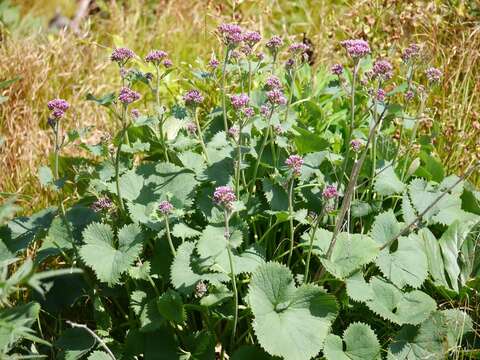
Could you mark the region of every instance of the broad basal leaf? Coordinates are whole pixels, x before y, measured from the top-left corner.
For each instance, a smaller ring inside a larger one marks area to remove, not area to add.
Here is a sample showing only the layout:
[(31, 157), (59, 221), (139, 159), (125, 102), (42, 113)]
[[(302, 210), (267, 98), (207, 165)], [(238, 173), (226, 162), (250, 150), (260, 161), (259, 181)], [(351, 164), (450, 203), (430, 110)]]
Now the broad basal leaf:
[(374, 188), (376, 192), (380, 195), (385, 196), (401, 193), (403, 192), (406, 186), (398, 177), (395, 172), (393, 166), (388, 164), (385, 168), (379, 170), (375, 181)]
[(438, 241), (431, 231), (427, 228), (422, 228), (418, 233), (419, 238), (422, 240), (426, 255), (427, 259), (428, 266), (428, 270), (435, 284), (446, 288), (450, 288), (445, 276), (444, 261), (441, 252), (440, 246)]
[(211, 282), (213, 284), (219, 284), (228, 281), (229, 277), (225, 274), (221, 273), (213, 273), (208, 271), (208, 266), (202, 263), (198, 256), (194, 254), (195, 246), (194, 242), (186, 242), (177, 247), (177, 253), (171, 267), (171, 281), (173, 286), (178, 290), (185, 293), (191, 293), (198, 282), (204, 280)]
[(324, 353), (327, 360), (381, 360), (380, 350), (381, 350), (380, 344), (373, 330), (368, 325), (361, 323), (353, 323), (344, 331), (343, 340), (338, 336), (333, 334), (329, 334), (326, 339), (324, 347)]
[(127, 271), (134, 261), (141, 254), (143, 237), (139, 226), (134, 224), (124, 226), (118, 233), (118, 246), (115, 241), (113, 231), (109, 225), (100, 223), (93, 223), (84, 230), (83, 235), (85, 244), (80, 249), (80, 255), (85, 263), (93, 269), (100, 281), (106, 282), (110, 285), (116, 284), (123, 272)]
[(418, 327), (407, 325), (402, 328), (390, 345), (388, 353), (388, 360), (413, 360), (436, 359), (443, 359), (447, 357), (448, 351), (456, 346), (464, 334), (473, 330), (472, 320), (467, 314), (457, 309), (448, 309), (450, 310), (437, 311), (432, 314), (430, 318), (425, 321)]
[[(326, 259), (325, 255), (332, 238), (332, 233), (323, 229), (319, 229), (316, 231), (313, 245), (314, 253), (319, 256), (322, 263), (329, 272), (338, 278), (343, 279), (364, 265), (368, 264), (375, 259), (379, 252), (379, 246), (368, 236), (360, 234), (352, 234), (344, 232), (338, 234), (330, 259)], [(308, 244), (309, 234), (306, 236), (302, 237)]]
[(337, 314), (337, 305), (334, 297), (328, 294), (320, 287), (310, 284), (306, 284), (299, 287), (295, 287), (293, 276), (289, 269), (283, 265), (271, 262), (260, 267), (253, 273), (249, 289), (248, 300), (254, 316), (253, 325), (254, 330), (260, 344), (271, 355), (280, 356), (287, 360), (308, 360), (318, 354), (329, 331), (332, 322)]
[(373, 277), (368, 284), (363, 279), (362, 275), (356, 274), (351, 278), (346, 281), (348, 295), (354, 300), (363, 302), (375, 313), (385, 319), (401, 325), (404, 324), (418, 324), (427, 319), (432, 312), (436, 309), (436, 303), (431, 297), (419, 290), (415, 290), (410, 292), (403, 292), (393, 285), (378, 277)]
[(382, 250), (376, 261), (377, 264), (386, 278), (387, 278), (398, 287), (402, 288), (407, 285), (418, 289), (423, 283), (427, 276), (427, 271), (428, 267), (427, 258), (424, 251), (424, 247), (422, 242), (418, 235), (414, 234), (410, 234), (407, 238), (403, 236), (398, 238), (396, 247), (393, 245)]

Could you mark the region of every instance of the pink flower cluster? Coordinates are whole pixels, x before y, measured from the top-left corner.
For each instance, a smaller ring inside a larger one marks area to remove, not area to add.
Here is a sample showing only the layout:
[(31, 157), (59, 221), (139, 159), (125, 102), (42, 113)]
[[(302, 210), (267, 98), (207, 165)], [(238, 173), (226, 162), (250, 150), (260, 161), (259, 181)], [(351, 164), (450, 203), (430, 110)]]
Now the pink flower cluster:
[(303, 158), (301, 156), (297, 155), (291, 155), (286, 159), (285, 163), (290, 170), (292, 170), (294, 176), (299, 176), (301, 173), (301, 168), (304, 162)]
[(250, 118), (254, 116), (255, 114), (255, 113), (254, 109), (250, 107), (247, 107), (242, 110), (242, 111), (245, 117)]
[(383, 80), (387, 80), (391, 78), (393, 75), (393, 67), (391, 63), (389, 61), (380, 59), (375, 61), (372, 69), (373, 71), (373, 76), (379, 78)]
[(234, 107), (235, 110), (239, 110), (247, 106), (249, 102), (249, 98), (247, 94), (242, 93), (237, 95), (232, 95), (230, 99), (233, 107)]
[(402, 53), (401, 57), (402, 59), (405, 63), (412, 59), (415, 59), (420, 53), (420, 46), (416, 44), (410, 44)]
[(260, 34), (261, 33), (259, 33), (255, 31), (246, 31), (244, 34), (244, 40), (249, 46), (253, 46), (259, 42), (260, 42), (262, 38)]
[(137, 92), (127, 87), (122, 87), (120, 90), (118, 98), (124, 105), (127, 105), (132, 103), (140, 99), (140, 94)]
[(376, 97), (377, 101), (383, 102), (384, 101), (386, 97), (386, 93), (385, 90), (384, 90), (380, 88), (380, 89), (377, 90)]
[(355, 152), (357, 153), (360, 152), (361, 149), (363, 144), (362, 145), (362, 141), (359, 139), (353, 139), (350, 143), (351, 149)]
[(219, 33), (223, 39), (224, 43), (228, 46), (234, 47), (240, 44), (244, 39), (243, 29), (239, 25), (226, 23), (222, 23), (217, 29)]
[(159, 206), (158, 207), (159, 211), (164, 215), (168, 215), (169, 214), (173, 211), (174, 207), (173, 206), (170, 202), (165, 200), (165, 201), (160, 202)]
[(426, 78), (427, 76), (428, 81), (433, 83), (435, 82), (439, 82), (441, 78), (442, 74), (441, 70), (438, 69), (434, 67), (429, 67), (425, 72)]
[(360, 58), (365, 56), (369, 54), (371, 51), (369, 44), (365, 40), (359, 39), (352, 39), (350, 40), (346, 40), (341, 42), (341, 44), (346, 50), (349, 56), (356, 59), (356, 58)]
[(191, 135), (195, 135), (197, 130), (197, 125), (193, 122), (188, 122), (186, 125), (186, 129), (189, 134)]
[(110, 59), (111, 57), (111, 60), (116, 62), (120, 64), (124, 64), (125, 63), (130, 59), (135, 57), (135, 53), (131, 50), (127, 48), (122, 47), (120, 48), (115, 48), (112, 53)]
[(285, 96), (281, 90), (279, 89), (273, 89), (269, 91), (266, 93), (269, 102), (274, 105), (285, 105), (287, 102), (287, 100)]
[(185, 102), (187, 106), (196, 106), (204, 101), (204, 97), (203, 96), (198, 90), (194, 89), (193, 90), (189, 90), (186, 94), (183, 95), (183, 99)]
[(277, 76), (273, 75), (272, 75), (267, 78), (265, 83), (265, 87), (269, 89), (280, 89), (282, 88), (282, 84), (280, 80)]
[(168, 57), (168, 56), (167, 52), (160, 50), (153, 50), (149, 52), (145, 58), (145, 60), (146, 62), (159, 63), (164, 59)]
[(267, 41), (266, 46), (270, 51), (277, 51), (279, 47), (280, 47), (283, 45), (283, 41), (280, 37), (275, 35), (276, 36), (273, 36)]
[(308, 50), (309, 46), (303, 43), (294, 43), (290, 45), (288, 51), (293, 55), (302, 55)]
[(107, 197), (103, 197), (98, 199), (91, 205), (91, 209), (96, 212), (99, 212), (103, 210), (108, 210), (113, 207), (113, 202)]
[(216, 69), (219, 65), (220, 64), (218, 60), (214, 57), (212, 57), (208, 63), (209, 67), (213, 68), (211, 69)]
[(52, 116), (57, 119), (63, 117), (66, 111), (70, 107), (69, 103), (66, 100), (58, 98), (50, 101), (47, 104), (48, 109), (52, 111)]
[(339, 64), (333, 64), (330, 69), (332, 74), (336, 75), (338, 76), (342, 74), (344, 70), (343, 65)]
[(324, 189), (322, 193), (323, 196), (327, 199), (332, 199), (337, 197), (338, 196), (338, 192), (336, 186), (332, 185), (327, 185)]
[(213, 196), (213, 201), (218, 205), (223, 206), (228, 209), (231, 209), (233, 205), (233, 202), (236, 201), (236, 196), (233, 190), (230, 186), (220, 186), (215, 189)]

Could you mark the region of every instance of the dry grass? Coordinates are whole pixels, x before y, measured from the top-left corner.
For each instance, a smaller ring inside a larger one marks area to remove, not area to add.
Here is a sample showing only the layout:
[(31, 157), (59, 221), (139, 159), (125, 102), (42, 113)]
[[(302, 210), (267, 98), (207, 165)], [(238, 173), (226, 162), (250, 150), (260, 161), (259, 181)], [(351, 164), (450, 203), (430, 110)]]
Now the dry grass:
[[(0, 80), (20, 75), (22, 79), (8, 90), (9, 101), (0, 108), (0, 132), (5, 138), (0, 165), (3, 171), (0, 177), (0, 191), (22, 193), (27, 204), (34, 204), (35, 209), (44, 205), (49, 199), (40, 188), (36, 176), (36, 170), (41, 163), (45, 163), (51, 144), (45, 125), (46, 115), (45, 103), (51, 98), (62, 95), (73, 104), (66, 126), (70, 128), (91, 124), (103, 131), (113, 126), (104, 112), (84, 100), (87, 91), (99, 94), (116, 89), (117, 83), (115, 69), (107, 59), (112, 45), (127, 45), (141, 55), (153, 47), (168, 50), (176, 63), (193, 61), (197, 58), (207, 58), (218, 46), (212, 30), (221, 21), (238, 21), (267, 34), (276, 33), (301, 35), (304, 31), (315, 44), (317, 64), (330, 65), (338, 40), (353, 36), (365, 37), (386, 56), (394, 48), (413, 41), (425, 42), (433, 55), (432, 63), (442, 68), (446, 76), (440, 99), (436, 104), (440, 110), (433, 116), (444, 136), (438, 140), (438, 152), (447, 162), (452, 171), (462, 170), (478, 147), (478, 130), (473, 122), (480, 113), (478, 97), (479, 83), (479, 32), (471, 22), (469, 13), (463, 8), (448, 6), (443, 2), (414, 0), (402, 2), (390, 0), (336, 1), (303, 0), (297, 1), (276, 0), (244, 1), (235, 8), (221, 0), (178, 0), (174, 1), (130, 0), (96, 0), (102, 10), (87, 22), (80, 37), (65, 33), (40, 33), (18, 38), (7, 38), (0, 45)], [(72, 0), (17, 0), (24, 12), (42, 15), (52, 14), (59, 5), (67, 6), (66, 15), (72, 15)]]

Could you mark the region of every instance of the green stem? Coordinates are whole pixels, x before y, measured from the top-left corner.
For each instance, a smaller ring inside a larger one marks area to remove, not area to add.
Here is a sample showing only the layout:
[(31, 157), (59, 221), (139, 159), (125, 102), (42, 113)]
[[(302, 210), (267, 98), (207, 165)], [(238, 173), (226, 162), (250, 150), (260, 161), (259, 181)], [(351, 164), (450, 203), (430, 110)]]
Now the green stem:
[(288, 121), (289, 109), (293, 99), (293, 94), (295, 83), (296, 76), (296, 72), (295, 69), (292, 69), (292, 79), (290, 88), (290, 92), (288, 102), (286, 106), (286, 109), (284, 118), (284, 122)]
[(240, 124), (239, 132), (239, 136), (237, 144), (237, 154), (236, 175), (236, 194), (238, 200), (240, 197), (240, 188), (241, 168), (242, 156), (241, 152), (242, 132), (242, 128)]
[(202, 148), (203, 154), (204, 152), (205, 159), (208, 165), (210, 165), (210, 164), (206, 147), (204, 141), (203, 137), (203, 133), (199, 123), (197, 112), (197, 108), (195, 107), (193, 110), (194, 117), (195, 121), (197, 127), (199, 140)]
[(351, 96), (351, 115), (349, 127), (347, 130), (347, 140), (345, 144), (346, 146), (345, 154), (343, 162), (341, 178), (341, 183), (345, 177), (348, 163), (348, 159), (350, 152), (350, 143), (352, 139), (352, 135), (354, 127), (355, 115), (355, 99), (356, 81), (359, 61), (355, 61), (352, 79), (350, 98)]
[(117, 148), (115, 160), (115, 178), (117, 194), (118, 199), (121, 211), (123, 212), (125, 210), (122, 196), (121, 195), (120, 185), (119, 180), (119, 168), (120, 162), (121, 150), (123, 143), (125, 140), (125, 136), (127, 128), (125, 122), (125, 116), (126, 108), (127, 107), (123, 106), (122, 111), (122, 127), (121, 134)]
[(305, 270), (304, 277), (304, 283), (308, 283), (309, 270), (311, 258), (311, 256), (313, 248), (313, 243), (315, 236), (317, 230), (322, 217), (323, 217), (325, 207), (324, 207), (319, 215), (318, 215), (313, 228), (311, 234), (309, 241), (309, 247), (307, 257)]
[(156, 72), (156, 85), (155, 94), (156, 96), (157, 114), (159, 122), (160, 137), (164, 151), (166, 161), (169, 162), (168, 150), (166, 144), (164, 134), (164, 129), (163, 127), (164, 123), (163, 114), (161, 117), (158, 113), (158, 112), (160, 108), (160, 83), (159, 66), (155, 64)]
[(221, 86), (222, 98), (222, 104), (223, 116), (225, 132), (227, 133), (228, 131), (227, 113), (226, 108), (226, 95), (225, 90), (226, 72), (226, 68), (228, 61), (230, 50), (227, 46), (226, 50), (225, 55), (222, 72)]
[(295, 231), (293, 219), (293, 186), (295, 181), (295, 177), (293, 175), (291, 179), (288, 195), (289, 207), (289, 215), (290, 237), (290, 247), (288, 255), (287, 266), (289, 267), (290, 265), (293, 252), (294, 244), (294, 233)]
[[(55, 119), (54, 134), (55, 134), (54, 145), (54, 175), (55, 179), (58, 183), (60, 179), (59, 172), (59, 157), (61, 148), (60, 139), (60, 133), (61, 135), (60, 126), (60, 119)], [(76, 247), (72, 231), (66, 215), (64, 204), (63, 189), (60, 189), (58, 199), (59, 203), (60, 215), (65, 226), (73, 248), (76, 254)], [(73, 262), (65, 253), (66, 260), (73, 264)]]
[(249, 200), (250, 196), (250, 195), (253, 190), (255, 186), (257, 173), (262, 156), (267, 143), (267, 140), (269, 136), (270, 128), (270, 124), (274, 109), (273, 106), (272, 108), (269, 115), (266, 127), (264, 131), (263, 141), (260, 148), (254, 168), (253, 176), (251, 180), (252, 184), (248, 197)]
[(164, 215), (164, 218), (166, 226), (166, 234), (169, 245), (170, 248), (173, 255), (174, 256), (176, 256), (176, 251), (171, 237), (169, 224), (168, 215)]
[(224, 214), (225, 220), (225, 231), (228, 238), (227, 249), (229, 261), (230, 268), (230, 272), (232, 283), (234, 295), (234, 320), (232, 332), (231, 343), (231, 352), (233, 349), (235, 339), (236, 331), (238, 320), (238, 292), (235, 275), (233, 262), (233, 258), (231, 250), (230, 236), (229, 223), (229, 218), (230, 216), (228, 210), (225, 210)]

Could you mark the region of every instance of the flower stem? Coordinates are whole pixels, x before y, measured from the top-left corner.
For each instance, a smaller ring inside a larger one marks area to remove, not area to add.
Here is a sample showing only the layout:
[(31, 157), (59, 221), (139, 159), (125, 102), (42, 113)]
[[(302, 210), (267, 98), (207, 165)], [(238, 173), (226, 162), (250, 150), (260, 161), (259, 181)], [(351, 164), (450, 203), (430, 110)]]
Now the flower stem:
[(164, 134), (164, 127), (163, 129), (164, 122), (163, 115), (158, 114), (158, 112), (160, 108), (160, 83), (159, 66), (155, 64), (156, 72), (156, 85), (155, 94), (156, 96), (157, 114), (159, 122), (160, 137), (164, 151), (166, 161), (169, 162), (168, 150), (166, 144)]
[(117, 148), (115, 160), (115, 178), (117, 194), (118, 199), (121, 211), (123, 212), (125, 210), (122, 196), (121, 195), (120, 185), (119, 180), (119, 170), (121, 150), (123, 143), (125, 140), (125, 136), (127, 129), (125, 122), (125, 118), (126, 108), (124, 105), (122, 109), (122, 114), (121, 118), (122, 122), (122, 127), (121, 134)]
[(270, 124), (274, 109), (273, 106), (272, 108), (269, 115), (266, 127), (264, 132), (263, 141), (260, 148), (254, 168), (253, 176), (251, 180), (250, 181), (252, 182), (252, 186), (249, 194), (248, 199), (250, 198), (250, 193), (254, 191), (253, 190), (255, 186), (256, 178), (259, 166), (263, 153), (264, 150), (266, 146), (270, 131)]
[(176, 257), (176, 252), (171, 236), (168, 217), (167, 215), (164, 215), (164, 218), (166, 226), (166, 233), (169, 246), (174, 257), (175, 255)]
[(198, 118), (197, 110), (196, 106), (193, 110), (193, 113), (195, 121), (197, 127), (199, 140), (205, 157), (205, 159), (208, 165), (210, 165), (210, 164), (206, 147), (204, 142), (203, 135)]
[(293, 252), (294, 244), (294, 233), (295, 231), (293, 219), (293, 186), (295, 181), (295, 177), (293, 175), (290, 182), (290, 184), (288, 193), (289, 209), (289, 215), (290, 237), (290, 247), (288, 255), (287, 266), (289, 267), (290, 265)]
[(309, 270), (311, 258), (311, 256), (313, 248), (313, 243), (315, 236), (317, 230), (322, 217), (324, 216), (324, 212), (325, 206), (317, 217), (315, 221), (314, 226), (311, 233), (309, 241), (309, 247), (307, 257), (305, 270), (304, 277), (304, 283), (308, 283)]
[(226, 72), (226, 68), (228, 61), (230, 51), (228, 47), (226, 49), (225, 55), (222, 72), (221, 86), (222, 98), (222, 102), (223, 116), (225, 132), (227, 133), (228, 131), (227, 113), (226, 110), (226, 95), (225, 90)]
[(227, 242), (227, 249), (229, 261), (230, 268), (230, 272), (232, 283), (234, 295), (234, 320), (232, 332), (231, 343), (232, 351), (235, 339), (236, 331), (238, 320), (238, 292), (233, 262), (233, 258), (231, 250), (230, 234), (229, 225), (229, 219), (230, 215), (227, 209), (224, 213), (225, 221), (225, 233), (228, 237)]

